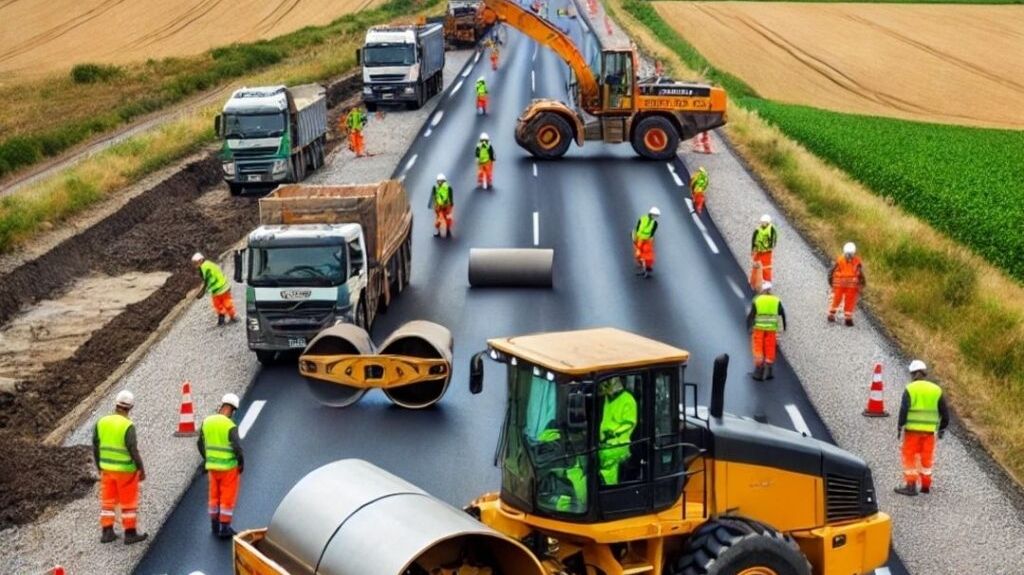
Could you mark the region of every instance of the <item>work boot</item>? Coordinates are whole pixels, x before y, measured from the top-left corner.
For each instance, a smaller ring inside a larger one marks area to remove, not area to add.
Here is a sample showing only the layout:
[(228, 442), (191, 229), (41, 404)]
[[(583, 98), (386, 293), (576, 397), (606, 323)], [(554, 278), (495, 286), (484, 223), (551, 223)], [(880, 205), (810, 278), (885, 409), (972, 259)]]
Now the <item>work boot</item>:
[(229, 320), (228, 318), (228, 323), (236, 323), (238, 320), (237, 316), (230, 316)]
[(440, 237), (440, 231), (439, 229), (435, 229), (435, 231), (433, 235), (433, 237)]
[(919, 493), (915, 484), (906, 484), (902, 486), (895, 488), (894, 491), (895, 493), (908, 496), (915, 496)]
[(217, 325), (222, 327), (225, 323), (225, 316), (219, 314), (218, 316), (218, 320)]
[(920, 493), (923, 494), (929, 494), (930, 492), (930, 486), (922, 486), (920, 489)]
[(112, 526), (110, 527), (103, 527), (101, 536), (100, 541), (102, 543), (109, 543), (114, 541), (118, 538)]
[(148, 534), (146, 533), (139, 534), (135, 529), (129, 529), (125, 531), (124, 538), (124, 544), (129, 545), (143, 541), (148, 538)]
[(230, 523), (220, 523), (220, 529), (218, 533), (218, 537), (222, 539), (229, 539), (233, 537), (236, 533), (234, 529), (232, 528)]
[(829, 313), (827, 319), (828, 322), (833, 323), (836, 321), (836, 317), (834, 313)]
[(756, 366), (752, 374), (752, 378), (757, 381), (764, 381), (765, 377), (765, 369), (763, 365), (761, 366)]
[(214, 517), (215, 518), (211, 518), (211, 530), (213, 535), (219, 535), (220, 531), (220, 523), (218, 518)]
[(767, 364), (765, 374), (765, 379), (770, 380), (774, 378), (773, 371), (773, 365), (771, 364)]
[(854, 326), (854, 323), (852, 318), (846, 318), (844, 324), (845, 322), (845, 326), (850, 327)]

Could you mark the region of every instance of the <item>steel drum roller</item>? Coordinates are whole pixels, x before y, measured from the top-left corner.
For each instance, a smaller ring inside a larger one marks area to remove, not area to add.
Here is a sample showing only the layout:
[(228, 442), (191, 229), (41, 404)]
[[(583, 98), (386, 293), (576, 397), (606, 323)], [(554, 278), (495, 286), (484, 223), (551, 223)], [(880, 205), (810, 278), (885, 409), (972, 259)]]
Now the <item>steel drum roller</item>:
[(554, 249), (494, 249), (472, 248), (469, 255), (468, 276), (470, 285), (474, 287), (553, 287), (553, 265)]

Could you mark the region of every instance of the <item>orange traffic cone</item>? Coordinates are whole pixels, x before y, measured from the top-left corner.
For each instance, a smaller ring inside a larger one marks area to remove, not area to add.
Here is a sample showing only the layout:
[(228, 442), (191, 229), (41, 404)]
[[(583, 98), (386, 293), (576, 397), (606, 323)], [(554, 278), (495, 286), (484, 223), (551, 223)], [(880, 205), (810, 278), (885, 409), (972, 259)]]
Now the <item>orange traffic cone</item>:
[(869, 417), (886, 417), (890, 414), (885, 410), (884, 403), (884, 393), (883, 395), (884, 386), (882, 378), (882, 367), (881, 363), (876, 363), (874, 369), (867, 405), (862, 415)]
[(753, 261), (749, 278), (749, 282), (755, 293), (759, 293), (763, 283), (763, 272), (761, 263), (757, 261)]
[(179, 437), (187, 437), (197, 435), (193, 405), (191, 397), (191, 383), (186, 380), (182, 386), (182, 400), (180, 408), (180, 413), (178, 429), (173, 435)]

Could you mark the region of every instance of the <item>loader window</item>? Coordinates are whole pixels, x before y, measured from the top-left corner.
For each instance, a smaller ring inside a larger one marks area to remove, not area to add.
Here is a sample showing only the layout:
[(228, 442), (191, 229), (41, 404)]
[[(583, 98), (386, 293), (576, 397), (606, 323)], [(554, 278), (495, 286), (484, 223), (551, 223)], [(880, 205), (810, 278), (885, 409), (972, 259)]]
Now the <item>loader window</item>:
[(602, 77), (604, 101), (607, 109), (629, 110), (632, 106), (633, 74), (631, 54), (627, 52), (606, 52), (603, 57)]

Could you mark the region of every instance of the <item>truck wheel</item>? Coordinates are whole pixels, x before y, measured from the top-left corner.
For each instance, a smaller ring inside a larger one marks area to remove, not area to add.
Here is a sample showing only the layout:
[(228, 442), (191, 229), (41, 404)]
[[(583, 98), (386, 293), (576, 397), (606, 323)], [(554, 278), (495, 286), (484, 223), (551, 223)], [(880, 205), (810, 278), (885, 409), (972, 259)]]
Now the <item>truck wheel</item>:
[(364, 102), (365, 107), (368, 112), (376, 112), (378, 108), (378, 104), (374, 102)]
[(668, 160), (675, 156), (679, 143), (679, 136), (673, 124), (666, 118), (659, 116), (652, 116), (641, 120), (633, 131), (631, 142), (634, 149), (642, 158), (653, 160)]
[(296, 183), (302, 182), (305, 178), (305, 160), (301, 152), (293, 158), (293, 178)]
[(240, 183), (228, 182), (229, 192), (231, 196), (237, 196), (241, 195), (243, 191), (243, 187)]
[(793, 538), (759, 522), (740, 517), (722, 517), (704, 524), (691, 536), (681, 557), (667, 570), (670, 575), (734, 575), (740, 573), (754, 575), (811, 575), (811, 566)]
[(525, 139), (528, 151), (535, 156), (544, 159), (556, 159), (562, 157), (568, 149), (573, 137), (571, 126), (564, 118), (557, 114), (549, 112), (544, 112), (535, 117), (526, 128)]
[(275, 364), (277, 356), (277, 352), (273, 351), (263, 350), (255, 350), (257, 360), (261, 365), (268, 366)]
[(357, 306), (356, 315), (354, 319), (356, 325), (369, 332), (370, 328), (368, 317), (367, 306), (364, 298), (360, 300)]

